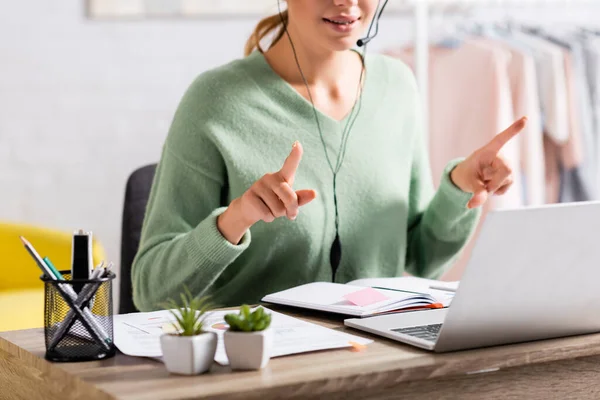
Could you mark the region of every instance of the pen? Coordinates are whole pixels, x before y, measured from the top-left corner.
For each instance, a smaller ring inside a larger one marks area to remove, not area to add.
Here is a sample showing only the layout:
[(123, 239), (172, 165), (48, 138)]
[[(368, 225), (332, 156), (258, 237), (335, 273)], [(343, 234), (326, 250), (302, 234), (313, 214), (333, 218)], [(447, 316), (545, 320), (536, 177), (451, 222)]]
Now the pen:
[[(92, 271), (92, 278), (89, 279), (93, 279), (102, 278), (108, 276), (108, 271), (109, 267), (112, 267), (113, 262), (110, 262), (108, 267), (103, 267), (104, 263), (104, 261), (102, 261), (98, 264), (99, 265), (95, 267), (96, 269)], [(90, 302), (89, 305), (89, 309), (93, 309), (95, 297), (93, 297)], [(93, 275), (95, 274), (93, 273), (97, 271), (97, 275)]]
[(109, 275), (114, 265), (114, 263), (113, 262), (109, 262), (108, 266), (106, 267), (106, 271), (105, 275)]
[(421, 295), (427, 295), (426, 293), (418, 292), (411, 291), (398, 289), (394, 289), (382, 287), (378, 287), (374, 286), (373, 289), (385, 290), (398, 292), (414, 294)]
[(62, 275), (56, 268), (52, 263), (48, 257), (44, 257), (43, 260), (45, 263), (50, 269), (55, 277), (59, 280), (64, 280), (64, 278)]
[[(103, 346), (110, 350), (110, 345), (112, 342), (110, 338), (98, 323), (98, 322), (87, 307), (82, 310), (76, 306), (70, 308), (82, 317), (82, 322), (90, 325), (89, 327), (92, 332), (96, 334)], [(21, 235), (20, 238), (29, 254), (30, 254), (35, 261), (37, 265), (47, 277), (54, 281), (59, 280), (48, 265), (39, 255), (28, 241)], [(73, 288), (67, 284), (57, 284), (60, 293), (75, 303), (77, 296)]]
[(436, 285), (434, 284), (429, 286), (430, 289), (443, 291), (453, 293), (458, 289), (443, 285)]
[(104, 263), (104, 260), (102, 260), (95, 268), (95, 269), (99, 269), (103, 267)]

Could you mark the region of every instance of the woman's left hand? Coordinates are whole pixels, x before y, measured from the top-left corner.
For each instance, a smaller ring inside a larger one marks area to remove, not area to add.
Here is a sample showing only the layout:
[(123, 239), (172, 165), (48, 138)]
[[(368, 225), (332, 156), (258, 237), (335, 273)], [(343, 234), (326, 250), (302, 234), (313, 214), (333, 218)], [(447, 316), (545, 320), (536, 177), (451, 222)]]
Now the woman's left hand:
[(512, 169), (499, 153), (506, 143), (523, 130), (528, 119), (525, 116), (517, 121), (506, 130), (499, 134), (493, 139), (488, 144), (476, 151), (452, 170), (450, 177), (454, 184), (465, 192), (474, 194), (468, 204), (468, 208), (475, 208), (484, 204), (490, 195), (501, 195), (507, 192), (513, 183)]

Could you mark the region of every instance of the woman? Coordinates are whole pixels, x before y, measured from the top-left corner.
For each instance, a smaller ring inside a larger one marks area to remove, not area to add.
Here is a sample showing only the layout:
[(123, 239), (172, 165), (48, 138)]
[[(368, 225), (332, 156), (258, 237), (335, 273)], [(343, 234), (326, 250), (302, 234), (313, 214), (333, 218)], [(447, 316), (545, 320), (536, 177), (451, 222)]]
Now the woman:
[[(524, 118), (466, 159), (450, 161), (438, 189), (434, 193), (419, 115), (417, 86), (409, 69), (399, 61), (379, 54), (364, 57), (352, 49), (367, 29), (378, 8), (378, 0), (287, 0), (287, 10), (260, 22), (248, 43), (245, 57), (200, 75), (187, 90), (177, 110), (158, 165), (144, 223), (139, 251), (134, 261), (132, 273), (135, 304), (141, 312), (156, 309), (161, 301), (178, 295), (185, 284), (196, 295), (210, 295), (217, 304), (228, 306), (258, 302), (264, 295), (312, 281), (346, 282), (358, 278), (399, 276), (406, 272), (425, 277), (438, 277), (467, 242), (477, 224), (481, 206), (490, 194), (504, 194), (512, 183), (510, 168), (498, 154), (503, 145), (523, 128)], [(259, 43), (269, 33), (277, 33), (270, 47), (264, 52)]]

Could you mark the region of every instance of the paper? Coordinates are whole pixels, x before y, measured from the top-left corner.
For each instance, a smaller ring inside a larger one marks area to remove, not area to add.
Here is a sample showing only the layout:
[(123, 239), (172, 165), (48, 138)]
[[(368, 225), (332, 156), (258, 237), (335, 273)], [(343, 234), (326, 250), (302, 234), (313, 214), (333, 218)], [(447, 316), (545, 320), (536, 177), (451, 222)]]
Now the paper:
[[(355, 346), (355, 344), (364, 345), (372, 343), (374, 341), (330, 329), (279, 313), (264, 308), (266, 312), (272, 313), (273, 347), (271, 357), (276, 357), (306, 352)], [(162, 354), (160, 343), (160, 336), (174, 320), (171, 314), (167, 311), (157, 311), (157, 312), (114, 315), (114, 327), (115, 345), (123, 353), (132, 356), (160, 358)], [(206, 331), (217, 332), (218, 340), (215, 361), (223, 365), (229, 365), (223, 342), (223, 334), (228, 327), (224, 320), (224, 315), (236, 310), (212, 312), (205, 320)]]
[(370, 287), (357, 291), (353, 292), (344, 296), (345, 299), (358, 306), (362, 307), (367, 306), (383, 301), (388, 300), (388, 297), (376, 290)]
[(124, 321), (123, 315), (115, 315), (113, 327), (114, 331), (114, 342), (116, 347), (123, 353), (130, 356), (155, 357), (161, 357), (162, 353), (159, 338), (158, 336), (144, 330), (132, 323)]

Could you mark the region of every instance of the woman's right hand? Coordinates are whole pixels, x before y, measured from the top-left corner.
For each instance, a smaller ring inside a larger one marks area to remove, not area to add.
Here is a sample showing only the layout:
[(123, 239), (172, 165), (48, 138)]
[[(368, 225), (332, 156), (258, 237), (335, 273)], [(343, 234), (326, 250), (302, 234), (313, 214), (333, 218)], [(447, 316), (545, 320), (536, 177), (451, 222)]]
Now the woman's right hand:
[(268, 173), (255, 182), (241, 197), (233, 200), (228, 209), (218, 217), (218, 227), (224, 237), (234, 244), (238, 244), (247, 229), (260, 220), (269, 223), (280, 217), (286, 217), (291, 220), (295, 220), (299, 212), (299, 208), (309, 203), (316, 198), (316, 192), (312, 190), (303, 190), (293, 191), (293, 185), (296, 172), (302, 158), (303, 150), (300, 142), (295, 142), (289, 155), (279, 171), (272, 173)]

